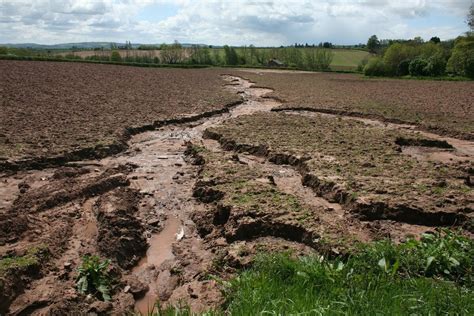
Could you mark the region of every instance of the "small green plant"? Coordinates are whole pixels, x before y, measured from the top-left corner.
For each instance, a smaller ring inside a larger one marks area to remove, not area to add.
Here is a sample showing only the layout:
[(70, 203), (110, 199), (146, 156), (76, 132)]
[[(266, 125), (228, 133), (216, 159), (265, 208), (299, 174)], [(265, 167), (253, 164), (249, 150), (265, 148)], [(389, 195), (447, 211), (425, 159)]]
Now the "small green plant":
[(83, 261), (78, 270), (79, 274), (77, 278), (76, 284), (78, 292), (82, 294), (92, 294), (101, 298), (105, 301), (109, 301), (111, 299), (110, 294), (110, 278), (107, 271), (111, 260), (106, 259), (102, 261), (98, 256), (92, 255), (94, 256), (84, 256)]

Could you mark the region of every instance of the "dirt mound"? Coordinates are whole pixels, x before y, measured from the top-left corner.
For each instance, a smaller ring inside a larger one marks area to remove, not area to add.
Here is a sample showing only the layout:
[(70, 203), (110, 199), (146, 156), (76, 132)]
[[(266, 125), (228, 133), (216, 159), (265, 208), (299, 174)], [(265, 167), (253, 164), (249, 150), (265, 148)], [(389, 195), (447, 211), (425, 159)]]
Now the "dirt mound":
[(126, 269), (134, 266), (145, 253), (147, 248), (147, 244), (144, 235), (145, 230), (141, 222), (136, 217), (141, 196), (137, 191), (127, 188), (118, 188), (103, 195), (98, 199), (94, 207), (94, 211), (97, 217), (98, 227), (98, 248), (105, 257), (115, 259), (119, 266)]

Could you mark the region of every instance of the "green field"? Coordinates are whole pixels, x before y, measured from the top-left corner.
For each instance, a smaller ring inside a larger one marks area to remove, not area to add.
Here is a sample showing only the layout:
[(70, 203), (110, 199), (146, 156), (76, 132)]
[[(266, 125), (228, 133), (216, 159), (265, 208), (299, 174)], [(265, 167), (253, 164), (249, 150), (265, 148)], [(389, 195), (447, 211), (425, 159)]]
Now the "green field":
[(356, 68), (359, 64), (364, 58), (370, 58), (370, 53), (366, 51), (359, 50), (343, 49), (333, 49), (334, 55), (333, 60), (330, 67), (334, 70), (347, 70)]

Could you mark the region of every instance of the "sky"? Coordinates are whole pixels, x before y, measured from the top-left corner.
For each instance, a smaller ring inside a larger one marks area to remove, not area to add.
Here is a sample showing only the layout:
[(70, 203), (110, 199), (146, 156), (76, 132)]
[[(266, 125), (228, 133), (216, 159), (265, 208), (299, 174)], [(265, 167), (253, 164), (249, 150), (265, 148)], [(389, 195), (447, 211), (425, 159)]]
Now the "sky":
[(0, 43), (29, 43), (50, 44), (93, 41), (145, 43), (167, 43), (176, 40), (182, 43), (189, 43), (270, 46), (288, 45), (296, 42), (312, 44), (327, 41), (337, 44), (350, 44), (365, 43), (368, 37), (374, 34), (383, 39), (412, 38), (419, 35), (428, 41), (433, 35), (445, 39), (455, 38), (468, 30), (465, 20), (468, 9), (474, 0), (325, 0), (292, 0), (288, 1), (274, 0), (177, 0), (173, 1), (165, 0), (0, 0)]

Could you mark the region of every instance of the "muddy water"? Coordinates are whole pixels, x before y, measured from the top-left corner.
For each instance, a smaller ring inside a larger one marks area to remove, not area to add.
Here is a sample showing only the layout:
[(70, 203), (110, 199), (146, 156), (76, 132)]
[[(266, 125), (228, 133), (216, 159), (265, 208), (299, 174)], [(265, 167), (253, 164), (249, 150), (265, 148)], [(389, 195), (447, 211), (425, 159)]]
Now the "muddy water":
[(269, 111), (280, 104), (274, 100), (261, 98), (271, 89), (252, 88), (252, 83), (237, 77), (226, 76), (224, 79), (230, 83), (226, 88), (240, 94), (245, 102), (233, 108), (230, 112), (191, 124), (176, 126), (171, 126), (138, 135), (132, 138), (129, 149), (124, 155), (104, 159), (101, 164), (108, 165), (131, 163), (137, 166), (133, 173), (129, 175), (132, 187), (137, 189), (146, 196), (141, 214), (143, 221), (153, 224), (164, 221), (158, 219), (167, 218), (162, 227), (156, 227), (157, 233), (152, 233), (148, 240), (149, 246), (146, 257), (142, 258), (132, 272), (137, 278), (148, 285), (149, 289), (145, 296), (136, 302), (136, 310), (144, 314), (152, 310), (154, 302), (160, 298), (163, 285), (157, 281), (160, 268), (163, 264), (175, 260), (173, 250), (179, 242), (189, 242), (196, 257), (211, 257), (200, 245), (199, 238), (189, 218), (190, 214), (198, 207), (192, 199), (192, 188), (194, 183), (195, 167), (187, 164), (184, 160), (185, 145), (187, 141), (205, 145), (202, 135), (206, 128), (219, 124), (230, 118), (262, 111)]
[[(133, 269), (132, 273), (138, 274), (142, 272), (143, 268), (149, 265), (159, 266), (167, 260), (173, 259), (174, 257), (171, 246), (177, 239), (178, 232), (181, 225), (181, 222), (176, 217), (172, 216), (167, 219), (167, 220), (162, 231), (158, 234), (154, 234), (149, 240), (149, 247), (147, 251), (146, 256), (141, 259), (137, 266)], [(155, 290), (158, 285), (156, 280), (151, 279), (149, 285), (149, 289), (145, 296), (136, 302), (136, 309), (145, 315), (150, 309), (151, 310), (157, 298), (157, 294)]]
[(367, 125), (372, 126), (389, 129), (401, 130), (407, 132), (419, 135), (427, 138), (441, 141), (445, 141), (451, 145), (454, 149), (445, 149), (432, 147), (408, 146), (403, 146), (402, 153), (409, 155), (419, 160), (426, 160), (447, 163), (470, 160), (474, 159), (474, 142), (450, 137), (441, 136), (436, 134), (418, 130), (415, 125), (389, 123), (373, 119), (361, 118), (350, 116), (322, 113), (307, 111), (283, 111), (283, 113), (297, 115), (301, 115), (311, 117), (321, 117), (319, 116), (339, 118), (350, 120), (354, 120), (362, 122)]

